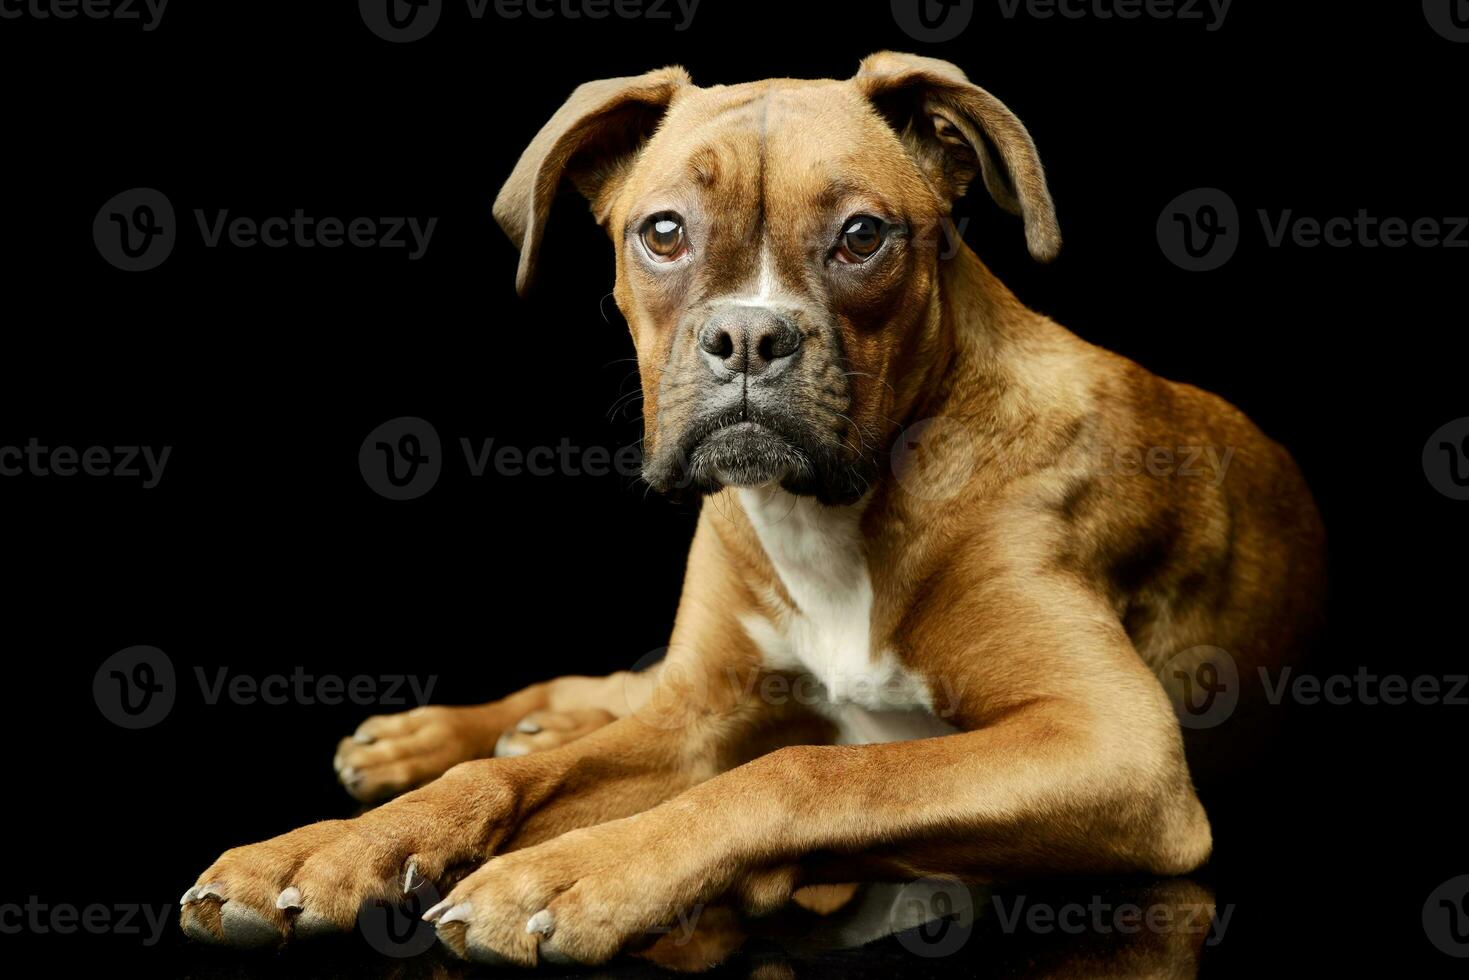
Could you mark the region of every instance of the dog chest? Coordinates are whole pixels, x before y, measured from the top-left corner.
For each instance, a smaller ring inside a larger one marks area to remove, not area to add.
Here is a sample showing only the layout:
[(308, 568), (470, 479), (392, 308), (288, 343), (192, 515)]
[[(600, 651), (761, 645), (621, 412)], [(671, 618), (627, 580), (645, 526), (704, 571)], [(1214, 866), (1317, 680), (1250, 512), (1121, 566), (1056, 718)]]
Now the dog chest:
[(904, 668), (891, 651), (874, 649), (871, 627), (873, 592), (859, 527), (862, 506), (835, 508), (773, 489), (741, 489), (740, 500), (793, 605), (773, 597), (774, 615), (749, 614), (743, 623), (770, 668), (795, 672), (806, 682), (793, 684), (791, 695), (837, 723), (840, 742), (855, 743), (902, 740), (951, 733), (957, 729), (944, 721), (930, 686), (922, 677)]

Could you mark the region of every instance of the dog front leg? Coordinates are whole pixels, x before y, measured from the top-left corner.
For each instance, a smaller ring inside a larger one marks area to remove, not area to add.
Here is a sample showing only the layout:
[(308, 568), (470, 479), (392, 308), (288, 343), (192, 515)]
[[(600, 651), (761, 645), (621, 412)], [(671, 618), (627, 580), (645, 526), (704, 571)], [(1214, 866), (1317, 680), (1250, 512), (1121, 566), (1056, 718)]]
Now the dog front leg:
[(463, 956), (491, 961), (602, 963), (639, 937), (695, 919), (703, 907), (729, 900), (756, 913), (778, 908), (803, 882), (949, 875), (980, 880), (1066, 872), (1184, 873), (1202, 863), (1209, 851), (1208, 825), (1173, 752), (1132, 754), (1106, 736), (1079, 730), (1087, 715), (1072, 704), (1035, 704), (984, 730), (912, 742), (857, 746), (786, 747), (693, 788), (668, 803), (634, 817), (574, 831), (539, 845), (495, 858), (459, 884), (445, 902), (440, 937)]
[[(777, 907), (806, 882), (943, 875), (982, 880), (1062, 873), (1186, 873), (1208, 858), (1209, 826), (1188, 777), (1178, 726), (1166, 696), (1107, 613), (1075, 614), (1085, 596), (1053, 606), (1030, 590), (1037, 606), (1025, 609), (1023, 596), (1008, 597), (1002, 608), (1025, 611), (1019, 620), (995, 625), (973, 651), (980, 682), (963, 686), (957, 717), (967, 730), (953, 736), (862, 746), (798, 745), (784, 747), (691, 788), (665, 804), (628, 819), (592, 826), (490, 861), (459, 884), (445, 902), (439, 936), (464, 956), (531, 964), (543, 959), (599, 964), (652, 930), (668, 928), (726, 899), (758, 912)], [(1046, 636), (1044, 623), (1063, 630), (1068, 619), (1079, 629)], [(941, 634), (964, 636), (945, 623)]]
[(456, 764), (486, 757), (523, 755), (565, 744), (641, 707), (656, 682), (658, 666), (639, 673), (621, 672), (604, 677), (567, 676), (535, 684), (498, 701), (472, 706), (423, 706), (403, 713), (375, 716), (364, 721), (353, 735), (340, 740), (333, 765), (344, 788), (360, 802), (378, 802), (432, 781)]
[(439, 779), (353, 819), (319, 822), (260, 843), (225, 851), (184, 895), (180, 921), (186, 932), (201, 940), (243, 946), (275, 945), (294, 937), (351, 930), (364, 902), (402, 899), (428, 881), (446, 887), (491, 855), (545, 841), (571, 829), (643, 812), (763, 750), (762, 731), (783, 729), (781, 708), (764, 706), (752, 693), (754, 682), (729, 682), (741, 669), (692, 656), (663, 665), (656, 684), (643, 703), (625, 717), (560, 748), (520, 757), (475, 760), (454, 766)]

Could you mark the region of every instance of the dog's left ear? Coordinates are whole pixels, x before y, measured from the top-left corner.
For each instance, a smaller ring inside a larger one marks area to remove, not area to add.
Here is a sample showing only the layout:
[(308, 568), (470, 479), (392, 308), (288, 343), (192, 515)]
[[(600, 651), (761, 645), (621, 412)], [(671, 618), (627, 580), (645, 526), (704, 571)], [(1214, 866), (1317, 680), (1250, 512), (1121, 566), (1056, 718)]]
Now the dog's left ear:
[(592, 202), (598, 221), (605, 221), (612, 191), (625, 176), (628, 165), (655, 129), (679, 89), (692, 83), (683, 68), (669, 67), (639, 76), (592, 81), (579, 86), (530, 143), (498, 195), (493, 208), (495, 219), (521, 250), (516, 289), (523, 297), (533, 281), (536, 262), (552, 202), (565, 179)]
[(950, 203), (964, 194), (973, 178), (981, 175), (992, 197), (1003, 208), (1023, 218), (1029, 251), (1037, 261), (1048, 262), (1059, 253), (1061, 237), (1054, 206), (1034, 142), (1017, 117), (993, 95), (970, 82), (961, 69), (947, 61), (884, 51), (864, 59), (853, 82), (892, 125), (932, 185)]

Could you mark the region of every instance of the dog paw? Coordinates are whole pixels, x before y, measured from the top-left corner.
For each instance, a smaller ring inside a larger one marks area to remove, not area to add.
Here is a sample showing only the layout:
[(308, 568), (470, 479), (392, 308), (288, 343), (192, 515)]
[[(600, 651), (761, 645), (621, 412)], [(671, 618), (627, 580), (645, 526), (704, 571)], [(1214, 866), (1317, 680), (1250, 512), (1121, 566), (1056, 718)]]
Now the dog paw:
[(482, 762), (460, 767), (432, 786), (354, 819), (316, 823), (266, 841), (225, 851), (181, 897), (180, 924), (187, 935), (201, 941), (238, 947), (277, 946), (294, 939), (354, 930), (363, 907), (382, 902), (402, 902), (429, 883), (443, 887), (492, 850), (508, 830), (513, 798), (507, 783), (483, 768), (495, 763)]
[(594, 708), (556, 712), (550, 711), (536, 711), (526, 716), (513, 728), (503, 733), (496, 743), (494, 753), (496, 757), (515, 757), (554, 748), (576, 740), (616, 720), (614, 715), (604, 710)]
[(484, 707), (425, 706), (400, 714), (370, 717), (360, 725), (355, 734), (340, 741), (333, 763), (341, 783), (353, 797), (363, 802), (377, 802), (432, 781), (457, 763), (490, 756), (500, 730)]
[(440, 941), (459, 957), (486, 964), (532, 966), (538, 963), (600, 965), (628, 947), (639, 948), (677, 930), (694, 931), (708, 895), (723, 889), (716, 861), (690, 860), (687, 837), (671, 838), (662, 832), (642, 833), (649, 815), (643, 815), (568, 832), (550, 841), (494, 858), (466, 877), (423, 918), (435, 924)]

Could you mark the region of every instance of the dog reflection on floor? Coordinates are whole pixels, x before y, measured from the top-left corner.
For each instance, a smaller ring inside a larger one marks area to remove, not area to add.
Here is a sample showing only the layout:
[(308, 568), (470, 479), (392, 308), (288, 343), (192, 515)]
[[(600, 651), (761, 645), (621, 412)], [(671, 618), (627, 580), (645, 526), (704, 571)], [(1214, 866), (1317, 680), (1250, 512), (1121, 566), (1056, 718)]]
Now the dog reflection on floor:
[[(661, 975), (661, 971), (698, 973), (721, 967), (752, 980), (786, 980), (831, 974), (846, 976), (859, 961), (866, 968), (906, 970), (921, 964), (929, 976), (996, 976), (1091, 980), (1097, 977), (1197, 977), (1203, 955), (1226, 935), (1233, 908), (1218, 906), (1211, 890), (1188, 878), (1148, 883), (1072, 883), (1045, 889), (988, 889), (933, 877), (914, 882), (831, 887), (807, 892), (800, 903), (764, 919), (746, 919), (723, 905), (695, 910), (629, 957), (586, 977), (631, 979)], [(404, 916), (400, 950), (412, 949), (417, 938), (427, 939), (425, 955), (383, 957), (352, 937), (296, 951), (306, 975), (322, 977), (376, 976), (391, 980), (460, 980), (474, 974), (476, 968), (432, 948), (433, 929), (426, 923)], [(203, 980), (237, 974), (238, 963), (215, 960), (219, 973), (203, 960), (189, 974)]]

